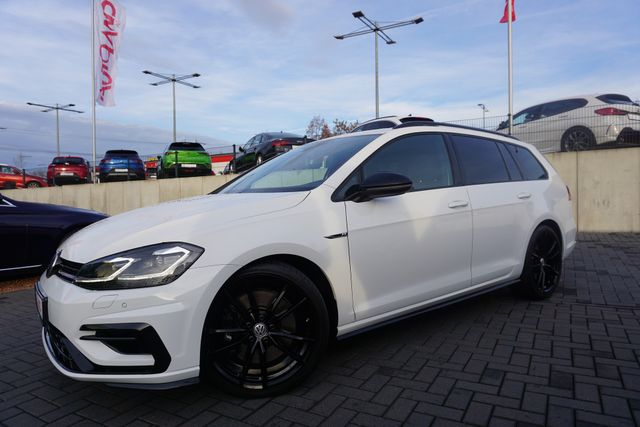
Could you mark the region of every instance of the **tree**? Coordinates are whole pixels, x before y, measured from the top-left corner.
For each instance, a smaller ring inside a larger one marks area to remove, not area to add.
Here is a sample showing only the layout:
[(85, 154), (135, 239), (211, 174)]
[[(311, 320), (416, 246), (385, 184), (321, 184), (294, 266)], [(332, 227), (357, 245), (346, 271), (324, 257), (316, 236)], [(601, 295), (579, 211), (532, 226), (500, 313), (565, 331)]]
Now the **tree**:
[(325, 119), (320, 116), (314, 116), (309, 123), (307, 129), (306, 134), (309, 138), (318, 139), (322, 138), (323, 128), (327, 125)]
[(332, 136), (333, 136), (331, 131), (327, 123), (325, 122), (322, 127), (320, 138), (321, 139), (328, 138)]
[(333, 119), (333, 135), (338, 135), (351, 132), (354, 129), (359, 125), (358, 121), (349, 122), (345, 120)]

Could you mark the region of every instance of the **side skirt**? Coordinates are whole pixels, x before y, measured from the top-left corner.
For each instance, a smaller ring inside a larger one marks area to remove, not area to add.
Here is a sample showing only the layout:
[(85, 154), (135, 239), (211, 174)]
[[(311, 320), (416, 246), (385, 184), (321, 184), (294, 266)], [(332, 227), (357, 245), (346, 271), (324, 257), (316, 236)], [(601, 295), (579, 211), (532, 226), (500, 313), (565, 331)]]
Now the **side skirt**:
[(518, 279), (494, 285), (472, 292), (449, 299), (444, 301), (438, 302), (408, 313), (406, 313), (390, 319), (382, 321), (378, 323), (364, 327), (355, 331), (352, 331), (339, 336), (335, 339), (341, 341), (366, 332), (416, 316), (467, 300), (503, 288), (513, 285), (519, 282), (519, 279)]

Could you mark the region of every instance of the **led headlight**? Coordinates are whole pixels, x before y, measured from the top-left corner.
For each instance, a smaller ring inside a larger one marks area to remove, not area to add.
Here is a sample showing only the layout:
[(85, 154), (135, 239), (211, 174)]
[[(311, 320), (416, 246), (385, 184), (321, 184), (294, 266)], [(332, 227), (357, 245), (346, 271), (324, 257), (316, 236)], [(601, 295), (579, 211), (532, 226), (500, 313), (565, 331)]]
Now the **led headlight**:
[(140, 288), (167, 284), (175, 280), (189, 268), (205, 250), (191, 244), (176, 242), (169, 242), (143, 247), (119, 253), (89, 262), (81, 267), (75, 279), (74, 283), (83, 288), (98, 290)]

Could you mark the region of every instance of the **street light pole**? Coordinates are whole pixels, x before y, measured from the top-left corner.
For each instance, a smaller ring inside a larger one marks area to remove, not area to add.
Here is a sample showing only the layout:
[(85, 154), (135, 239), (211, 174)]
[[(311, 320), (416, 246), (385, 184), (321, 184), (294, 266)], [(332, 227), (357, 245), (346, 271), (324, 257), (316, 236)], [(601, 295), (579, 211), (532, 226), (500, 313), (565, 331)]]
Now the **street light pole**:
[(480, 103), (476, 105), (478, 105), (482, 110), (483, 114), (483, 129), (486, 129), (485, 120), (485, 116), (486, 112), (490, 112), (489, 111), (485, 105), (486, 104)]
[(179, 76), (176, 76), (176, 74), (162, 74), (153, 72), (148, 70), (144, 70), (143, 73), (157, 77), (161, 79), (160, 81), (149, 84), (153, 86), (158, 86), (164, 84), (171, 83), (172, 85), (173, 118), (173, 141), (171, 142), (176, 142), (177, 138), (176, 133), (176, 105), (175, 84), (177, 83), (196, 89), (202, 86), (197, 86), (184, 81), (190, 78), (198, 77), (202, 76), (198, 73), (196, 73)]
[(373, 33), (375, 42), (375, 104), (376, 118), (379, 118), (379, 72), (378, 49), (378, 37), (382, 38), (387, 44), (395, 44), (396, 42), (389, 37), (385, 32), (385, 30), (424, 22), (422, 17), (418, 17), (412, 20), (402, 21), (395, 22), (384, 26), (379, 26), (377, 22), (374, 22), (367, 18), (362, 11), (357, 11), (352, 13), (353, 17), (361, 21), (367, 28), (365, 29), (359, 29), (349, 33), (335, 36), (333, 37), (339, 40), (366, 34)]
[(53, 106), (46, 105), (28, 102), (27, 101), (27, 105), (41, 107), (46, 108), (41, 112), (49, 112), (55, 110), (56, 114), (56, 147), (57, 157), (61, 156), (60, 155), (60, 149), (59, 126), (59, 110), (78, 113), (82, 113), (84, 112), (68, 108), (69, 107), (74, 107), (76, 104), (69, 104), (62, 106), (56, 104)]

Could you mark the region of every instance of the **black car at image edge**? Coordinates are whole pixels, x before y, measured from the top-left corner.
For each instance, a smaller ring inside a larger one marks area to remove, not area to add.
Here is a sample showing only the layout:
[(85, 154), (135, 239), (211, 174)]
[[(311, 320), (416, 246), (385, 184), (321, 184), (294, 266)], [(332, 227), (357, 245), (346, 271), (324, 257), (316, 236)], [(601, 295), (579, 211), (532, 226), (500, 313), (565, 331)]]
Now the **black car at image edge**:
[(11, 199), (0, 194), (0, 239), (2, 247), (2, 255), (0, 259), (0, 279), (35, 273), (42, 271), (53, 256), (60, 243), (72, 234), (85, 227), (108, 216), (99, 212), (65, 206), (19, 201)]

